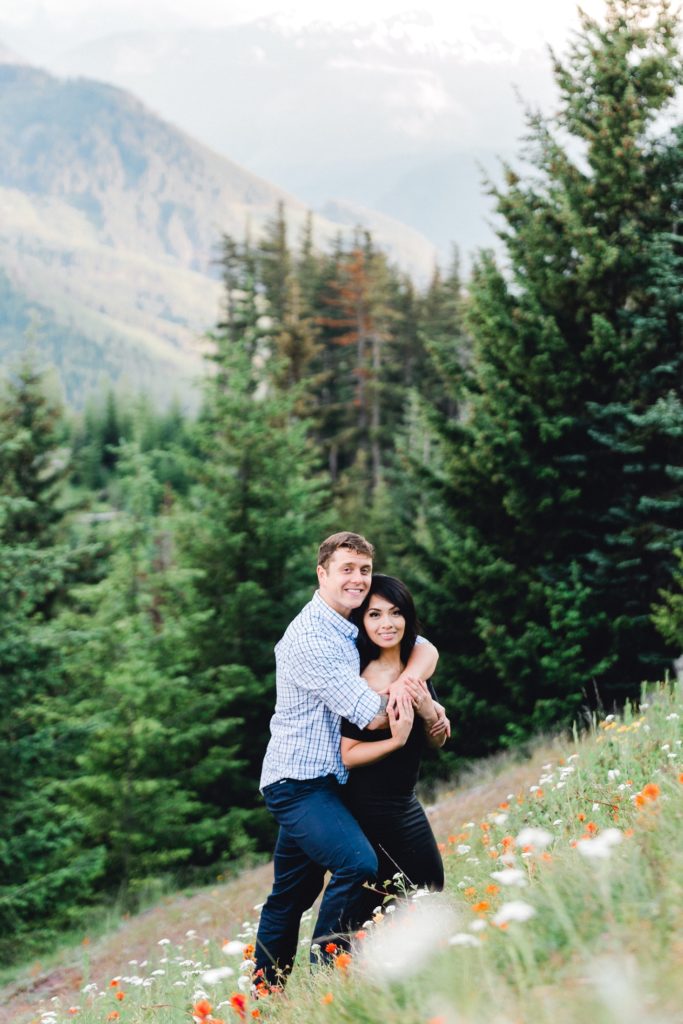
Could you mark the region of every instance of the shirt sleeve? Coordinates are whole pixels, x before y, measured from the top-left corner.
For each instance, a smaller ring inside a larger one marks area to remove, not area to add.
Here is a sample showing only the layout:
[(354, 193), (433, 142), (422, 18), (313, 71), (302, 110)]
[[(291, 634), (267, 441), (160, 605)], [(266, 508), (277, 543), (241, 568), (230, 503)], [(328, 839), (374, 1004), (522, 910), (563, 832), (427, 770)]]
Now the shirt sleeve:
[(340, 658), (335, 644), (318, 638), (309, 637), (294, 644), (291, 651), (291, 664), (297, 684), (303, 689), (315, 695), (331, 710), (361, 728), (365, 728), (380, 711), (381, 699), (354, 670)]

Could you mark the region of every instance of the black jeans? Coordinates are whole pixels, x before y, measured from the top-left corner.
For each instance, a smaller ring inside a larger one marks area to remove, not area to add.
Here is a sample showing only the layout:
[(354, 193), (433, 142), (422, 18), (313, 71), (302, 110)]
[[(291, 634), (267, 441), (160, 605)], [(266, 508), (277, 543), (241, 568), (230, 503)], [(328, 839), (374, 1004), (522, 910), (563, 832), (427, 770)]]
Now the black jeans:
[(313, 903), (322, 889), (326, 870), (332, 873), (321, 904), (312, 940), (323, 948), (328, 942), (345, 945), (345, 933), (357, 915), (355, 905), (359, 898), (363, 881), (375, 880), (378, 864), (376, 853), (340, 797), (341, 787), (333, 775), (311, 780), (284, 780), (266, 787), (263, 792), (266, 805), (280, 826), (274, 857), (274, 878), (273, 889), (262, 910), (256, 942), (256, 963), (269, 983), (275, 983), (290, 971), (296, 953), (301, 916)]
[[(356, 929), (366, 920), (371, 918), (373, 909), (383, 904), (385, 894), (400, 895), (414, 885), (420, 888), (427, 887), (433, 891), (442, 891), (444, 884), (444, 870), (441, 855), (425, 812), (414, 793), (403, 796), (364, 799), (349, 792), (346, 798), (347, 805), (375, 850), (379, 863), (377, 881), (374, 892), (363, 888), (354, 904), (351, 928)], [(398, 871), (403, 873), (404, 879), (397, 885), (393, 877)]]

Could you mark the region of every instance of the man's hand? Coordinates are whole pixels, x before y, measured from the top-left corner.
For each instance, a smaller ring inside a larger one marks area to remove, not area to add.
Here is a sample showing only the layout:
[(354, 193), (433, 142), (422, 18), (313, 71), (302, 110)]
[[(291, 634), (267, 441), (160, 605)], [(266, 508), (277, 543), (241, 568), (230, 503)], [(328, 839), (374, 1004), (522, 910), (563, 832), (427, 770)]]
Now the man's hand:
[(451, 738), (451, 725), (450, 721), (446, 715), (445, 708), (437, 702), (433, 700), (433, 705), (438, 718), (429, 730), (430, 735), (435, 736), (439, 736), (445, 733), (446, 738)]
[(371, 731), (383, 729), (387, 730), (390, 728), (390, 724), (388, 715), (386, 712), (380, 713), (373, 718), (366, 728)]

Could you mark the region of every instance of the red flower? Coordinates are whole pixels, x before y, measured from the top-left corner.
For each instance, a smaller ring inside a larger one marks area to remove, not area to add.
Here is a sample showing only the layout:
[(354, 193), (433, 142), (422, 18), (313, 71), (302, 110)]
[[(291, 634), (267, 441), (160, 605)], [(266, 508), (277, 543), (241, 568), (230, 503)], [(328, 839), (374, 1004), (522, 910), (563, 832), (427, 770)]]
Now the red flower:
[(331, 954), (336, 954), (338, 946), (334, 943), (330, 942), (325, 947), (325, 952)]
[(203, 1021), (212, 1014), (212, 1005), (205, 999), (201, 999), (193, 1006), (193, 1016), (199, 1017)]
[(233, 1010), (243, 1019), (245, 1018), (246, 999), (245, 995), (238, 993), (233, 993), (230, 998), (229, 1002)]

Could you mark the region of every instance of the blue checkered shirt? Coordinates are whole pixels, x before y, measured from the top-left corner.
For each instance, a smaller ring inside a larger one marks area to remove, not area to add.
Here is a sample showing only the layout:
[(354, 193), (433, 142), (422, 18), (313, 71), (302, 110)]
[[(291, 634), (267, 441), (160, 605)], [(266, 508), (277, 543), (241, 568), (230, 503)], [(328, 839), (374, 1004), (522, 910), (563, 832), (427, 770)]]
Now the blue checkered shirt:
[(261, 788), (285, 778), (308, 779), (334, 774), (342, 784), (349, 774), (342, 762), (340, 748), (340, 718), (344, 717), (362, 729), (379, 713), (380, 698), (360, 676), (359, 656), (356, 644), (357, 626), (329, 607), (317, 592), (291, 623), (275, 648), (276, 662), (276, 707), (271, 722), (271, 737), (264, 760), (260, 784)]

